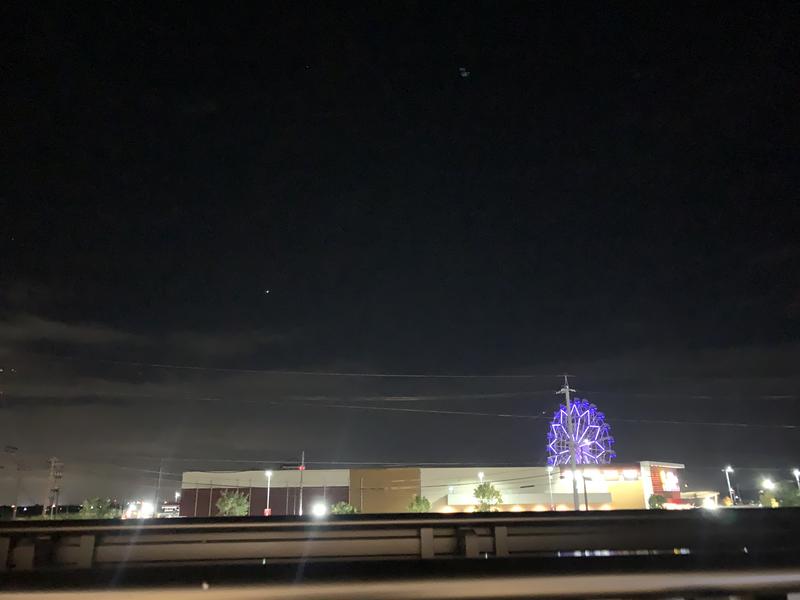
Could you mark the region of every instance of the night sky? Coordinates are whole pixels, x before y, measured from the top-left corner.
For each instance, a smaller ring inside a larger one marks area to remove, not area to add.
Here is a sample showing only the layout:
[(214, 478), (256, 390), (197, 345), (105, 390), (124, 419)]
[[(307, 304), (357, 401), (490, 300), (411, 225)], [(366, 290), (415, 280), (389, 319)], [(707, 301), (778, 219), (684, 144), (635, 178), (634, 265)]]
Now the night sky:
[[(800, 9), (797, 3), (392, 3), (292, 3), (169, 3), (148, 8), (121, 2), (5, 7), (4, 20), (16, 31), (5, 41), (0, 231), (0, 446), (15, 446), (30, 498), (44, 500), (45, 459), (54, 455), (65, 461), (64, 500), (146, 493), (162, 456), (169, 480), (185, 469), (237, 469), (296, 459), (302, 448), (314, 468), (339, 463), (544, 464), (547, 419), (558, 404), (559, 373), (569, 372), (578, 395), (599, 404), (613, 427), (619, 461), (660, 460), (686, 463), (693, 488), (724, 487), (720, 468), (731, 462), (744, 488), (763, 474), (785, 479), (800, 460)], [(5, 454), (0, 502), (6, 501), (13, 463)]]

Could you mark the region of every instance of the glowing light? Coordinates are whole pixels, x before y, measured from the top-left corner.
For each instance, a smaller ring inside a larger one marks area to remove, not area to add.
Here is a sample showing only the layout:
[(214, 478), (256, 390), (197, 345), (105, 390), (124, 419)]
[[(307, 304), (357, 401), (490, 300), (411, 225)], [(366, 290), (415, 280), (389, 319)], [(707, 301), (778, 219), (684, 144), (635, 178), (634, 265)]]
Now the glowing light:
[(523, 507), (519, 505), (515, 505), (511, 507), (510, 511), (513, 512), (523, 512)]
[(317, 503), (312, 506), (312, 515), (317, 518), (323, 518), (327, 513), (327, 506), (322, 503)]
[(615, 481), (619, 479), (620, 475), (619, 476), (619, 471), (615, 469), (611, 470), (604, 470), (603, 473), (605, 479), (611, 481)]
[(713, 510), (718, 509), (717, 503), (713, 497), (705, 497), (702, 502), (702, 508), (707, 509)]
[(725, 468), (725, 472), (729, 473), (733, 473), (734, 471), (734, 469), (730, 465)]
[(615, 441), (610, 432), (610, 426), (606, 423), (604, 414), (586, 400), (576, 398), (572, 401), (569, 415), (565, 404), (560, 406), (553, 416), (547, 436), (548, 465), (553, 466), (570, 464), (570, 449), (569, 422), (572, 422), (574, 446), (577, 464), (607, 464), (617, 456), (612, 448)]
[(680, 491), (680, 485), (677, 476), (673, 471), (660, 470), (660, 477), (662, 482), (663, 490), (666, 491)]
[(776, 487), (775, 483), (770, 479), (769, 478), (765, 478), (762, 483), (762, 487), (767, 490), (774, 490)]
[(533, 510), (536, 512), (543, 512), (547, 510), (547, 509), (544, 505), (538, 504), (533, 507)]
[(149, 518), (153, 516), (154, 510), (154, 505), (150, 502), (133, 501), (128, 504), (122, 516), (123, 519), (130, 519)]
[(559, 511), (566, 511), (571, 509), (564, 504), (560, 504), (556, 506), (556, 510)]
[(603, 504), (600, 506), (600, 510), (612, 510), (612, 506), (610, 504), (606, 503), (607, 504)]
[(454, 508), (453, 507), (448, 505), (443, 507), (439, 510), (439, 512), (444, 514), (448, 514), (456, 512)]
[(482, 483), (485, 476), (484, 471), (483, 473), (482, 471), (478, 473), (478, 478)]
[(600, 478), (600, 474), (599, 470), (595, 469), (586, 469), (583, 474), (586, 479), (590, 481), (598, 480)]
[(626, 480), (635, 480), (639, 478), (639, 471), (635, 469), (624, 469), (623, 472), (623, 478)]

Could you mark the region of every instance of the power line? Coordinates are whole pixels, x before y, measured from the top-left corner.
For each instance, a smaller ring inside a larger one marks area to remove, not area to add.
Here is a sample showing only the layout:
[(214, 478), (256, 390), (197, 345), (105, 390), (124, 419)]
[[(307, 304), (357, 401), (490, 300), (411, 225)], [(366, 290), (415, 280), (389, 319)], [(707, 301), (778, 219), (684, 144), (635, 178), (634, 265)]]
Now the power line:
[[(431, 409), (342, 404), (306, 403), (289, 403), (285, 401), (262, 401), (268, 404), (287, 406), (297, 405), (306, 407), (371, 411), (434, 414), (507, 418), (538, 420), (552, 420), (550, 415), (539, 415), (508, 413), (494, 413), (474, 411), (460, 411), (441, 409)], [(697, 421), (691, 421), (660, 419), (626, 418), (614, 418), (615, 422), (647, 424), (733, 427), (742, 428), (750, 427), (757, 428), (771, 428), (795, 430), (800, 429), (800, 425), (790, 424), (766, 424), (731, 422)]]
[[(221, 402), (229, 404), (236, 401), (241, 404), (281, 406), (288, 408), (298, 408), (331, 409), (414, 414), (426, 414), (452, 416), (467, 416), (510, 419), (543, 420), (551, 420), (552, 416), (544, 411), (540, 414), (504, 413), (427, 408), (420, 408), (358, 404), (288, 400), (264, 400), (234, 399), (218, 397), (200, 397), (184, 396), (180, 398), (170, 397), (171, 401), (201, 402), (216, 403)], [(612, 420), (616, 423), (626, 423), (662, 425), (697, 426), (795, 430), (800, 429), (800, 424), (780, 424), (710, 421), (693, 421), (689, 420), (616, 417)], [(153, 395), (142, 395), (137, 397), (157, 400), (163, 398)]]
[[(47, 354), (27, 351), (26, 354), (40, 358), (57, 361), (67, 361), (90, 362), (148, 368), (197, 371), (245, 373), (284, 376), (309, 376), (332, 377), (437, 379), (556, 379), (561, 377), (562, 373), (513, 373), (499, 374), (477, 373), (449, 374), (429, 373), (385, 372), (344, 371), (277, 369), (255, 369), (241, 368), (123, 360), (76, 356)], [(777, 381), (791, 379), (798, 379), (798, 375), (742, 375), (732, 376), (693, 374), (678, 374), (676, 375), (648, 375), (649, 380), (674, 381), (700, 379), (711, 381)], [(584, 375), (582, 379), (601, 380), (630, 380), (628, 375)]]
[[(503, 374), (479, 373), (458, 373), (454, 374), (440, 373), (376, 372), (284, 369), (256, 369), (167, 363), (110, 359), (92, 357), (48, 354), (40, 352), (24, 351), (24, 354), (46, 360), (88, 362), (146, 368), (195, 371), (243, 373), (283, 376), (291, 376), (406, 379), (493, 380), (512, 379), (552, 379), (562, 377), (561, 373), (507, 373)], [(731, 376), (696, 374), (654, 375), (650, 374), (646, 377), (650, 380), (667, 381), (703, 380), (710, 381), (750, 381), (754, 382), (795, 380), (800, 378), (796, 374), (782, 375), (743, 375)], [(594, 374), (581, 376), (587, 380), (602, 380), (629, 381), (631, 377), (625, 375)], [(796, 394), (755, 395), (759, 398), (772, 399), (799, 399)], [(661, 397), (672, 397), (672, 394), (661, 394), (630, 392), (613, 392), (617, 395), (631, 395)], [(687, 396), (681, 396), (698, 399), (710, 399), (716, 396), (703, 395)], [(593, 391), (585, 393), (607, 393)]]
[(774, 400), (795, 400), (800, 398), (797, 394), (719, 394), (714, 395), (704, 394), (693, 394), (664, 392), (660, 393), (642, 392), (609, 391), (587, 390), (582, 390), (581, 395), (612, 396), (628, 396), (641, 397), (664, 398), (694, 400), (712, 400), (720, 398), (730, 399), (732, 395), (739, 399), (748, 398), (761, 400), (765, 399)]
[[(553, 389), (535, 390), (512, 392), (461, 394), (417, 395), (400, 395), (372, 396), (356, 397), (357, 402), (383, 402), (387, 403), (420, 402), (472, 401), (484, 399), (511, 398), (537, 396), (553, 396)], [(289, 397), (314, 401), (334, 402), (339, 401), (352, 402), (353, 398), (344, 398), (340, 396), (326, 396), (322, 395), (308, 396), (293, 395)]]
[(47, 355), (32, 353), (37, 356), (53, 360), (93, 362), (125, 366), (160, 369), (198, 371), (259, 374), (281, 376), (347, 377), (356, 378), (387, 378), (410, 379), (521, 379), (544, 378), (551, 379), (558, 376), (554, 374), (453, 374), (370, 372), (326, 371), (267, 369), (255, 369), (162, 363), (93, 358), (59, 355)]

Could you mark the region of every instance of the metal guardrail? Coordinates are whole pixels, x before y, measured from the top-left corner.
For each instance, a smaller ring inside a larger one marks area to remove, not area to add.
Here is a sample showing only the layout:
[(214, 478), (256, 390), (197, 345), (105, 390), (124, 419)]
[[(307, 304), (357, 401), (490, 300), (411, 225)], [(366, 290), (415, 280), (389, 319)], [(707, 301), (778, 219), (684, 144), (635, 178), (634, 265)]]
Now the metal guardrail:
[(748, 510), (722, 509), (715, 511), (631, 511), (572, 513), (349, 516), (334, 517), (324, 520), (281, 518), (232, 518), (123, 521), (15, 522), (0, 524), (0, 570), (13, 572), (82, 569), (123, 566), (127, 569), (158, 565), (258, 564), (288, 562), (478, 558), (506, 558), (543, 556), (588, 555), (683, 554), (714, 556), (771, 556), (794, 557), (800, 565), (800, 509)]

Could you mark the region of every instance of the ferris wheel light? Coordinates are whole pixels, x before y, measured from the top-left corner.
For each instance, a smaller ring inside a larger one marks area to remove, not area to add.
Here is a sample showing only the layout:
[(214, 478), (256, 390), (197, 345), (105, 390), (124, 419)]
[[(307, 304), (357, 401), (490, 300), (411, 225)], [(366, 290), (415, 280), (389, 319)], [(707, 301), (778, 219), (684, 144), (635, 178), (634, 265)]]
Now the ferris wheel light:
[(570, 464), (570, 420), (572, 424), (572, 440), (577, 464), (608, 464), (617, 456), (613, 449), (614, 439), (611, 435), (610, 426), (605, 420), (605, 415), (594, 406), (584, 399), (574, 398), (568, 415), (566, 404), (561, 404), (554, 414), (547, 434), (548, 464), (554, 466)]

